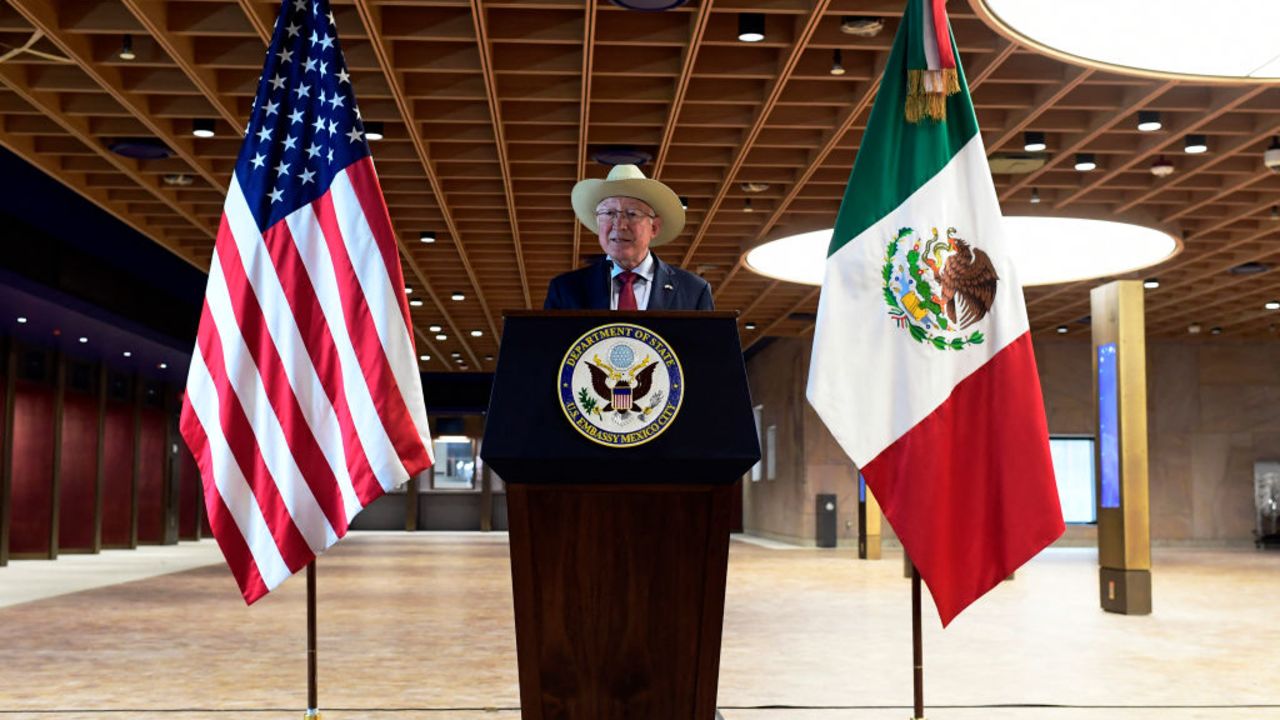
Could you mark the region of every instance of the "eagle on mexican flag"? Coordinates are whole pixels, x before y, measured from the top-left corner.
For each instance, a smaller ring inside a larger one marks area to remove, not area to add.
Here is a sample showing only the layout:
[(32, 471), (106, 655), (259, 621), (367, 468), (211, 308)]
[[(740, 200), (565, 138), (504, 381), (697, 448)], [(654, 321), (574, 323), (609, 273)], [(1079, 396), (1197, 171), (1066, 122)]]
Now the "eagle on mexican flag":
[(935, 600), (943, 625), (1062, 534), (1064, 528), (1049, 451), (1047, 427), (1024, 300), (1006, 240), (1004, 226), (977, 121), (945, 13), (945, 0), (909, 0), (858, 153), (828, 249), (806, 396), (837, 441), (857, 465)]

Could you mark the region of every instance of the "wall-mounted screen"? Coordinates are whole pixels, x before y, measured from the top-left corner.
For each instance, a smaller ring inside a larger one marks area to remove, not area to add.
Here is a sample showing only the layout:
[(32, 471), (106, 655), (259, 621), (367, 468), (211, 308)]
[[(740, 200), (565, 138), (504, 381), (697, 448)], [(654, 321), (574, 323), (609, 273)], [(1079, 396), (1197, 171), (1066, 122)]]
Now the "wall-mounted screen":
[(1115, 343), (1108, 343), (1097, 347), (1099, 434), (1099, 470), (1100, 476), (1099, 503), (1102, 508), (1120, 508), (1120, 476), (1118, 399), (1117, 390), (1117, 347)]

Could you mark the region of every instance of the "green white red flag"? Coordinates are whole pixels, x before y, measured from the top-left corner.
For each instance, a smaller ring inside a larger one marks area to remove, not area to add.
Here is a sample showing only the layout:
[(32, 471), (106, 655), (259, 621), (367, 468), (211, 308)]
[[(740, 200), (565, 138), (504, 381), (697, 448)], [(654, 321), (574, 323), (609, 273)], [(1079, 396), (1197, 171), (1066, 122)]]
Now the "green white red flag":
[(1023, 297), (1004, 234), (1003, 222), (972, 103), (945, 15), (944, 0), (909, 0), (839, 212), (828, 255), (814, 340), (807, 394), (810, 403), (863, 475), (935, 600), (943, 625), (1062, 534), (1064, 528), (1050, 456), (1046, 421)]

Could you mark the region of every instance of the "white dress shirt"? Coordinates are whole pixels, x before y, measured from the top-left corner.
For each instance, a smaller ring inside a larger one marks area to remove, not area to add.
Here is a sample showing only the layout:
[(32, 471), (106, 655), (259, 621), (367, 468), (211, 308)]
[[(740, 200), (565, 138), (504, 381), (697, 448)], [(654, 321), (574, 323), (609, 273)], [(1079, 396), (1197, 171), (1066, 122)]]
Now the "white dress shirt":
[[(634, 281), (632, 286), (636, 301), (637, 310), (646, 310), (651, 294), (651, 289), (655, 272), (655, 262), (654, 257), (650, 251), (640, 265), (632, 271), (638, 276)], [(619, 276), (625, 269), (620, 267), (610, 259), (611, 273), (610, 310), (617, 310), (620, 292), (623, 283)]]

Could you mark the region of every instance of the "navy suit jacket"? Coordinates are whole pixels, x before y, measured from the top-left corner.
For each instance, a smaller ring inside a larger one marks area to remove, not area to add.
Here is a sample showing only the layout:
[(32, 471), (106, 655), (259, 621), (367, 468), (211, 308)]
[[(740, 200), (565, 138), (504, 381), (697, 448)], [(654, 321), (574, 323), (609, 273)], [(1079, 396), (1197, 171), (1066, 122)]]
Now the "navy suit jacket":
[[(605, 255), (589, 266), (559, 275), (550, 282), (543, 309), (610, 309), (611, 291), (611, 263)], [(654, 254), (654, 276), (647, 310), (714, 310), (711, 290), (708, 282), (698, 276), (663, 262)]]

